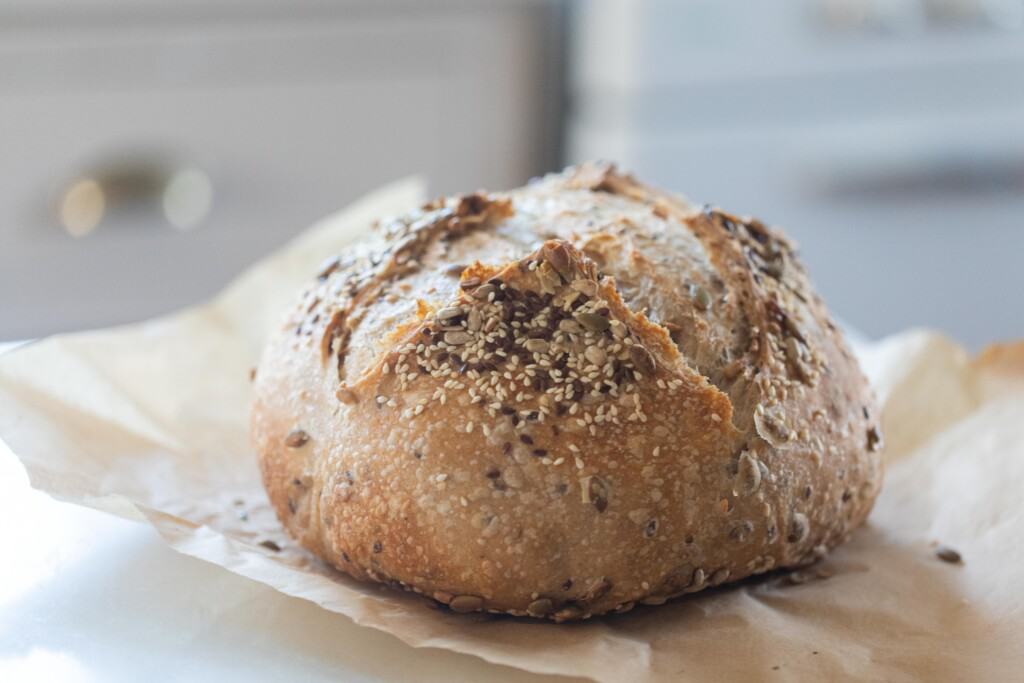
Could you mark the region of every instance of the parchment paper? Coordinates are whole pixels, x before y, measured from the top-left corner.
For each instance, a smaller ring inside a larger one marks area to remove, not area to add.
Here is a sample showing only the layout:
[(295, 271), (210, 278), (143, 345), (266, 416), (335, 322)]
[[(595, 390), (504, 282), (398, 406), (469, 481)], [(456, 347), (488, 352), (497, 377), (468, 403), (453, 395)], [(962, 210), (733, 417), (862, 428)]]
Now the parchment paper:
[[(950, 341), (928, 332), (912, 331), (859, 351), (884, 406), (886, 485), (868, 525), (819, 567), (795, 576), (777, 574), (626, 614), (566, 625), (447, 613), (416, 597), (358, 583), (337, 574), (295, 547), (284, 535), (265, 502), (247, 435), (248, 371), (255, 363), (266, 332), (325, 257), (363, 234), (372, 218), (402, 211), (420, 201), (421, 185), (407, 180), (381, 190), (318, 225), (277, 254), (258, 264), (211, 303), (136, 326), (51, 338), (0, 357), (0, 436), (24, 463), (34, 486), (56, 497), (151, 524), (172, 547), (394, 635), (412, 646), (445, 648), (534, 672), (586, 676), (598, 681), (780, 680), (1023, 680), (1024, 663), (1024, 344), (993, 347), (974, 360)], [(955, 565), (936, 558), (935, 542), (957, 549), (965, 561)]]

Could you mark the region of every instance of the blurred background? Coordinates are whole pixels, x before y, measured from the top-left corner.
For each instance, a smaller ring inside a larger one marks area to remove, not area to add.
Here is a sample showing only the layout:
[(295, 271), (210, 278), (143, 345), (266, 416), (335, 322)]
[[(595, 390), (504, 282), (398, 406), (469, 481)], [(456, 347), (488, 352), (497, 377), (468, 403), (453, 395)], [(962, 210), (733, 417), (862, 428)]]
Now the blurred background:
[(972, 347), (1024, 335), (1024, 0), (761, 0), (757, 2), (580, 0), (344, 2), (302, 0), (0, 0), (0, 342), (139, 320), (199, 301), (315, 220), (384, 182), (418, 172), (429, 180), (431, 193), (507, 188), (569, 163), (592, 158), (611, 158), (646, 180), (782, 227), (798, 242), (812, 277), (837, 316), (872, 338), (920, 325), (941, 329)]

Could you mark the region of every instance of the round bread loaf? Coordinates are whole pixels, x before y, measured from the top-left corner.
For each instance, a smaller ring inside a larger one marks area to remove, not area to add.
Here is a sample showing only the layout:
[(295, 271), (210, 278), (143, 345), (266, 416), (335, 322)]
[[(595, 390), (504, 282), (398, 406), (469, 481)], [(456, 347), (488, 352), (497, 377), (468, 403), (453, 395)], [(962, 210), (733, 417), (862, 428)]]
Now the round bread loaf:
[(787, 240), (764, 225), (651, 189), (608, 165), (587, 163), (507, 193), (482, 193), (438, 200), (378, 226), (379, 239), (330, 260), (275, 333), (258, 367), (251, 427), (268, 495), (283, 524), (297, 541), (337, 569), (359, 579), (383, 582), (430, 596), (457, 611), (481, 610), (564, 620), (651, 604), (770, 570), (809, 564), (843, 541), (868, 515), (881, 483), (879, 422), (868, 385)]

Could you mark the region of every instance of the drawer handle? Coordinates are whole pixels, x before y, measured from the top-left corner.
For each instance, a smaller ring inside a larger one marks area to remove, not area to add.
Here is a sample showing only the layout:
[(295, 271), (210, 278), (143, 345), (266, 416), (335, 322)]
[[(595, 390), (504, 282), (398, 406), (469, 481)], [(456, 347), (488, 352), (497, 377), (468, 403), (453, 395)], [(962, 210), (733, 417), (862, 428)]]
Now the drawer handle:
[(196, 166), (170, 163), (147, 157), (128, 157), (96, 165), (82, 173), (66, 185), (59, 198), (57, 210), (59, 222), (66, 232), (74, 237), (86, 237), (105, 225), (116, 223), (119, 215), (131, 214), (135, 223), (146, 222), (155, 214), (167, 225), (180, 230), (191, 230), (203, 224), (210, 212), (213, 202), (213, 185), (208, 173)]

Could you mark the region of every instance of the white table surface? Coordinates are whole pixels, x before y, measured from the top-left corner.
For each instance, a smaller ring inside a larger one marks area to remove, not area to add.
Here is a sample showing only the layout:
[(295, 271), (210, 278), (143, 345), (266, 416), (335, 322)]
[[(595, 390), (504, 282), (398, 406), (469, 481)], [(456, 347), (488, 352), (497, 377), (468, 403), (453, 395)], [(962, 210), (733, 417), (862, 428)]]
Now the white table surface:
[(125, 681), (415, 681), (565, 681), (570, 679), (534, 676), (509, 668), (488, 664), (476, 658), (435, 649), (415, 649), (382, 632), (357, 626), (347, 618), (169, 549), (152, 529), (96, 511), (56, 501), (30, 488), (23, 467), (0, 441), (0, 681), (92, 682)]

